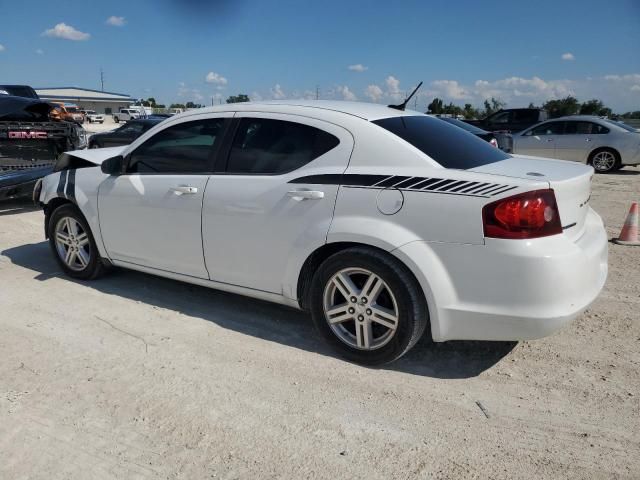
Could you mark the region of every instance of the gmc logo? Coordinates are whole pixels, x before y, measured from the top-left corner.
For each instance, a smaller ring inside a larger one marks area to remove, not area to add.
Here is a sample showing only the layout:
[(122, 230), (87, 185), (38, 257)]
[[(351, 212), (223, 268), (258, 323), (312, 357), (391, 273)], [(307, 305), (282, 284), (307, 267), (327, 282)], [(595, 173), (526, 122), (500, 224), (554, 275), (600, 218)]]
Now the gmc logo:
[(47, 139), (48, 137), (47, 132), (39, 131), (11, 131), (7, 134), (9, 139)]

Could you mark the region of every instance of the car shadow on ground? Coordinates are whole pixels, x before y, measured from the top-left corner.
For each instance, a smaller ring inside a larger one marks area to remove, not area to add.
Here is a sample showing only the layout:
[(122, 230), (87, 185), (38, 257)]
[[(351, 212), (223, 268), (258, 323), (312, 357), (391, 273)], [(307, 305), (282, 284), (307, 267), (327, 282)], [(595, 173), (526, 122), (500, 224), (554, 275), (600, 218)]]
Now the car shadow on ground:
[(610, 172), (606, 173), (606, 175), (618, 175), (622, 176), (629, 175), (638, 175), (640, 174), (640, 170), (636, 169), (632, 170), (626, 169), (619, 169), (621, 170), (617, 170)]
[[(81, 283), (109, 295), (115, 295), (213, 322), (222, 327), (267, 340), (325, 355), (338, 357), (331, 349), (327, 347), (316, 333), (308, 315), (297, 310), (266, 302), (129, 270), (115, 269), (102, 279)], [(436, 344), (425, 338), (400, 360), (381, 368), (428, 377), (454, 379), (474, 377), (496, 364), (513, 350), (518, 342), (475, 342), (459, 341)], [(73, 282), (70, 278), (64, 275), (53, 257), (46, 241), (3, 250), (1, 254), (11, 260), (13, 264), (38, 272), (34, 280), (45, 281), (57, 277)]]
[(0, 216), (4, 216), (13, 215), (40, 210), (41, 210), (41, 207), (34, 205), (30, 199), (13, 199), (0, 202)]

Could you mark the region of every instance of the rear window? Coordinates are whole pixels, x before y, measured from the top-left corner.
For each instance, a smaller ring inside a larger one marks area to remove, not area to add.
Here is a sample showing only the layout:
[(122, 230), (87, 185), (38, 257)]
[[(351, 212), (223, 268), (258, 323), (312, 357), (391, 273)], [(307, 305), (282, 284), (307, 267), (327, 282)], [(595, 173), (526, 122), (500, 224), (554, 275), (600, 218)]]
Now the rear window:
[(425, 116), (400, 116), (374, 121), (373, 123), (387, 130), (403, 139), (426, 154), (445, 168), (458, 169), (470, 169), (508, 159), (510, 156), (469, 132), (436, 118)]

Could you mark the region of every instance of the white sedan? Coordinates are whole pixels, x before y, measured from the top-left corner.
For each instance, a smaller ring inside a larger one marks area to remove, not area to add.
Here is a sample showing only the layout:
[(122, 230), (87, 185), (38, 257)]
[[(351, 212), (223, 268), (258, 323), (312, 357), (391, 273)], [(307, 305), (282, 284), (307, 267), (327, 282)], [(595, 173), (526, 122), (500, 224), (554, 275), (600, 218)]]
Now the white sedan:
[(381, 364), (396, 359), (409, 350), (424, 333), (437, 342), (458, 339), (481, 340), (517, 340), (544, 337), (572, 320), (598, 296), (607, 276), (607, 238), (600, 218), (589, 205), (593, 168), (581, 164), (508, 155), (464, 130), (423, 114), (364, 103), (303, 101), (235, 104), (190, 111), (162, 122), (128, 146), (69, 152), (60, 157), (54, 173), (46, 177), (34, 192), (45, 210), (46, 231), (53, 253), (64, 271), (74, 278), (93, 279), (114, 265), (309, 310), (318, 330), (345, 358), (367, 364)]
[(519, 133), (513, 135), (513, 150), (516, 154), (529, 155), (580, 162), (592, 165), (597, 172), (605, 173), (617, 170), (625, 166), (632, 166), (640, 164), (640, 133), (635, 129), (621, 122), (617, 122), (593, 116), (576, 115), (563, 117), (543, 122)]

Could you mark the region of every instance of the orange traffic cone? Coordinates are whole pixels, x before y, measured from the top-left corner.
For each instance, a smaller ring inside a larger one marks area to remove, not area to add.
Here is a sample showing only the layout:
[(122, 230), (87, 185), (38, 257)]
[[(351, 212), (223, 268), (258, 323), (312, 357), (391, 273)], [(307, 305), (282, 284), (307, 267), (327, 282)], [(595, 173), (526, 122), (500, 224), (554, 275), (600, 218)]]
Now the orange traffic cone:
[(635, 201), (631, 205), (629, 212), (624, 225), (618, 238), (613, 240), (616, 243), (622, 245), (640, 245), (640, 242), (638, 238), (639, 212), (638, 205)]

